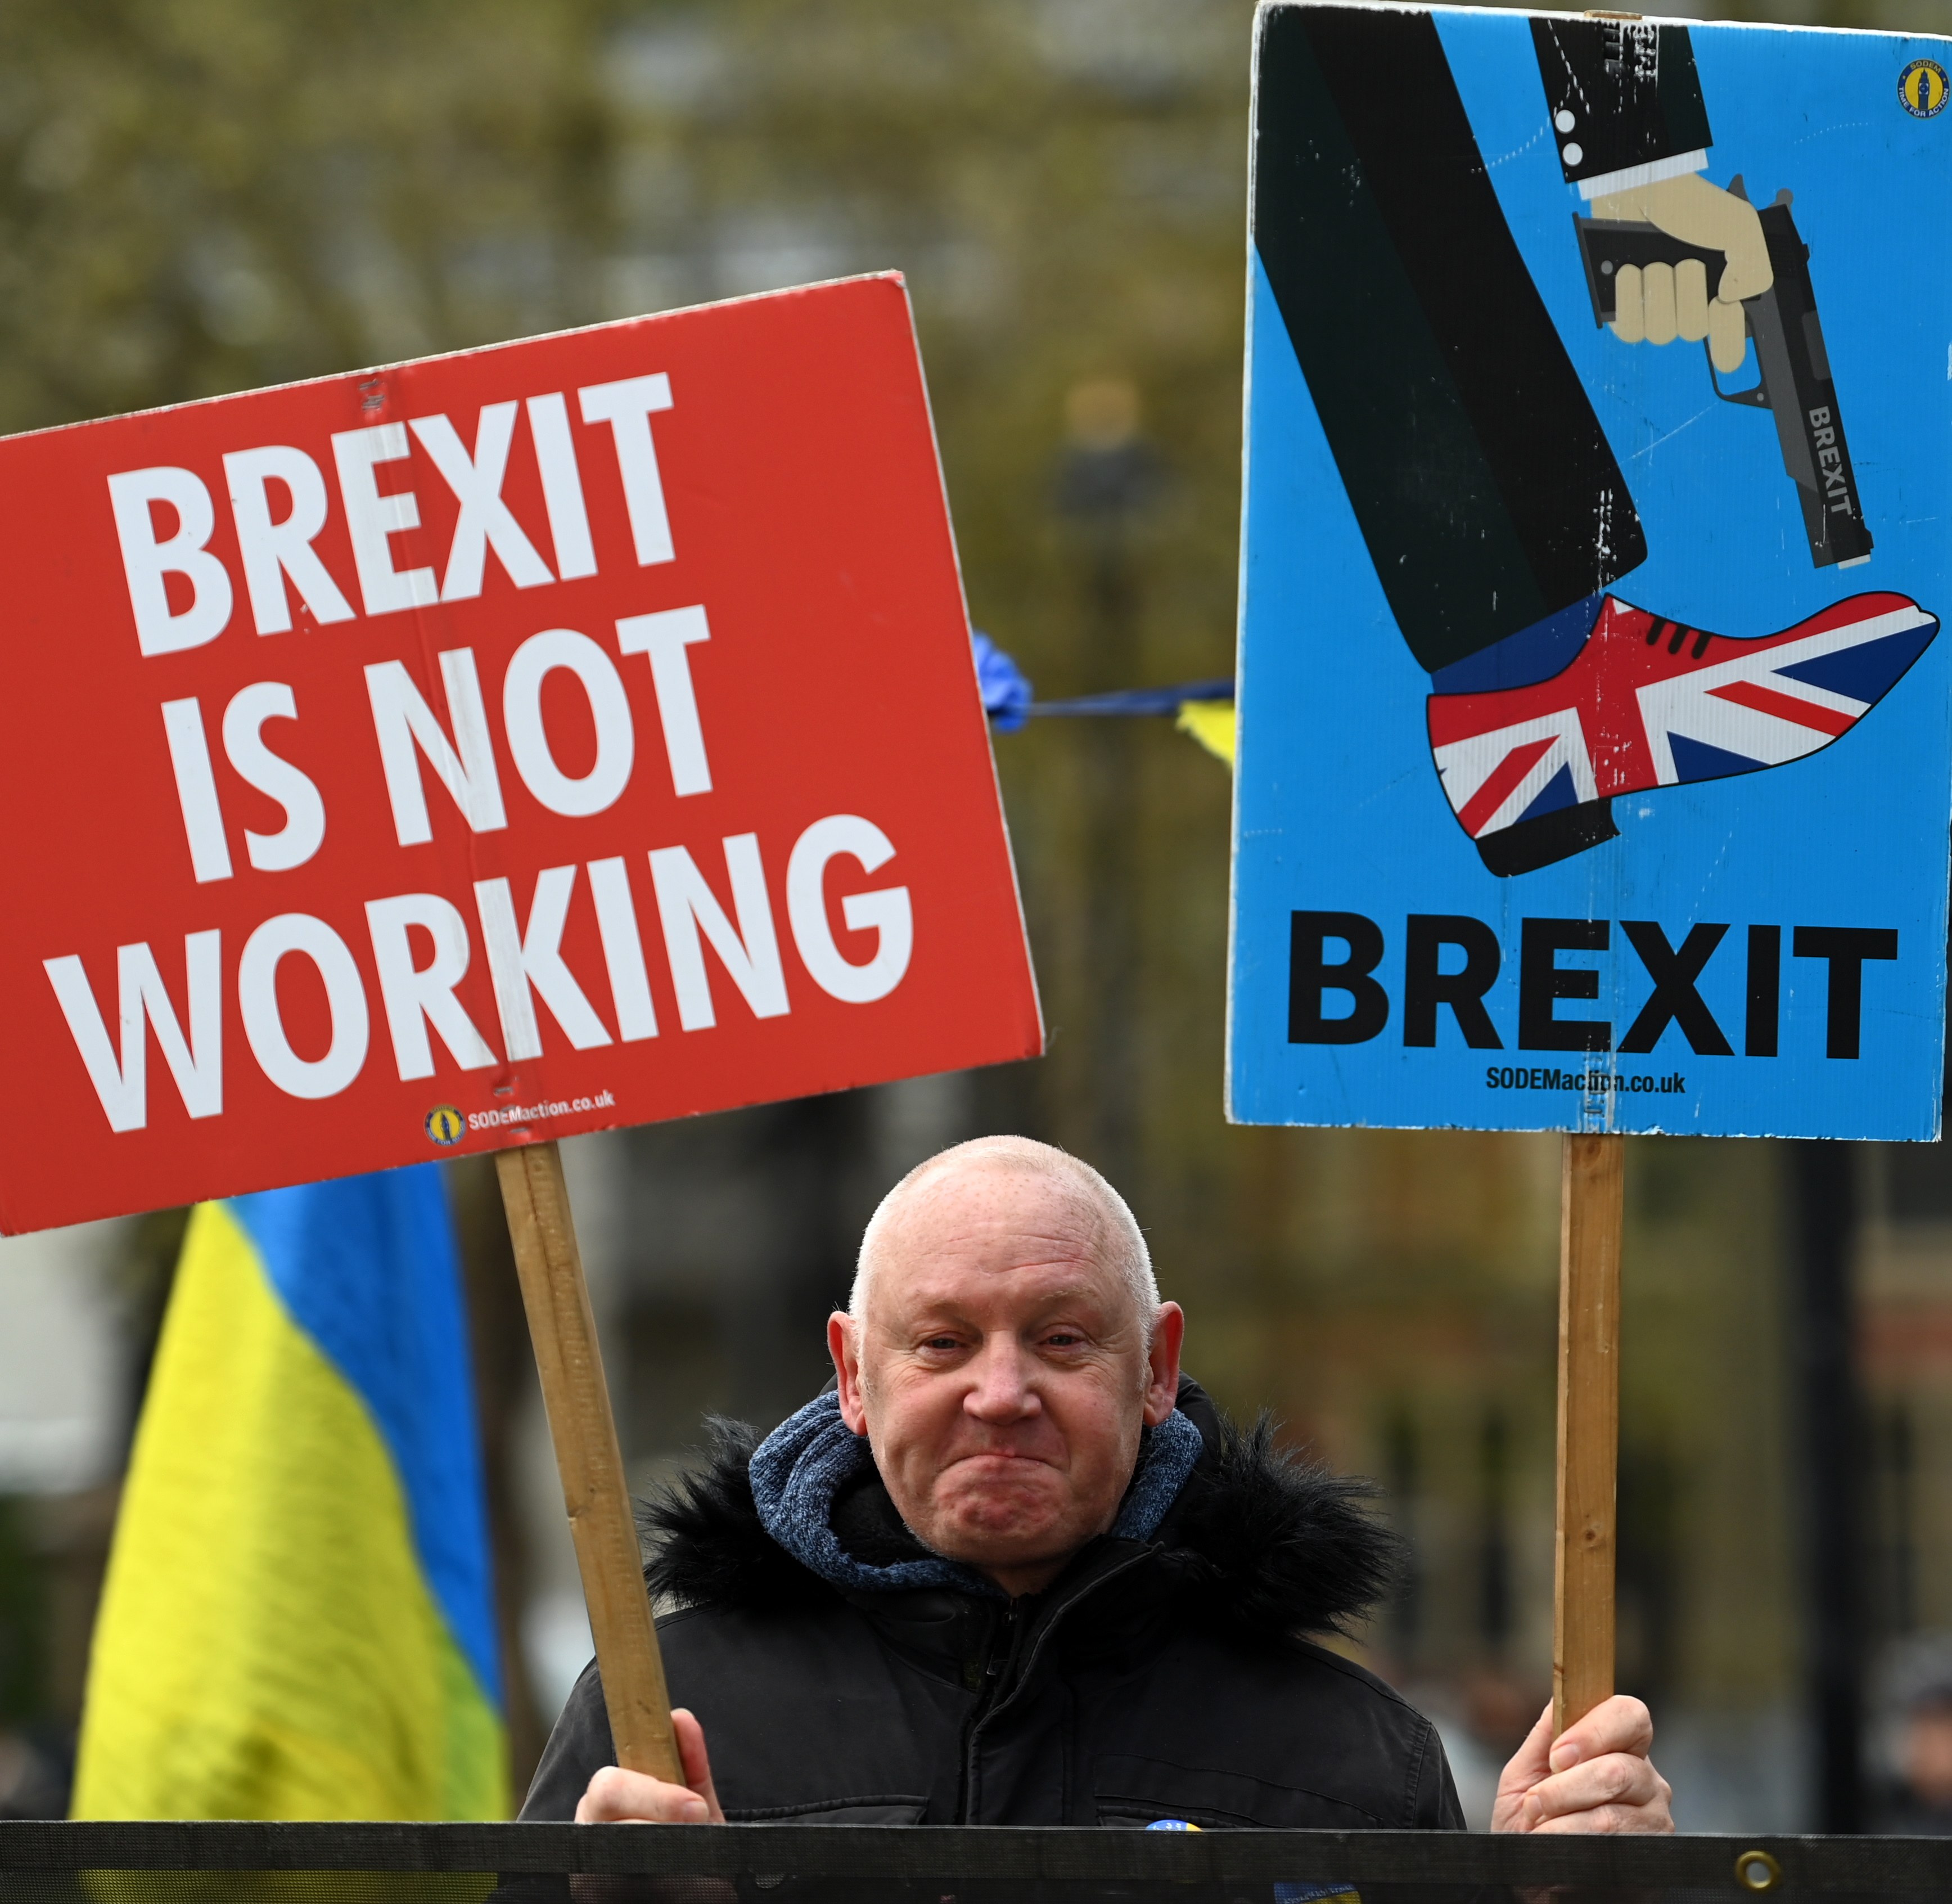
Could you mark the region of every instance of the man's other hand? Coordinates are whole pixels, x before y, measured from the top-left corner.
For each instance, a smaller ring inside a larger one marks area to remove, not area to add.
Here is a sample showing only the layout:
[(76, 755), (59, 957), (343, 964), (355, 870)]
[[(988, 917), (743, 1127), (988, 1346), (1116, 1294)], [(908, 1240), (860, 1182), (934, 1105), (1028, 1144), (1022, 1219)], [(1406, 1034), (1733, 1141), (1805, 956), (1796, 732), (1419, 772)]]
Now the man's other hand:
[(1669, 1834), (1675, 1830), (1670, 1809), (1671, 1788), (1650, 1761), (1653, 1729), (1649, 1709), (1637, 1699), (1617, 1695), (1606, 1700), (1555, 1740), (1550, 1705), (1501, 1775), (1491, 1821), (1494, 1833)]
[(686, 1780), (681, 1786), (611, 1765), (596, 1771), (577, 1808), (576, 1821), (578, 1824), (605, 1822), (721, 1823), (726, 1821), (715, 1793), (703, 1730), (693, 1715), (687, 1709), (674, 1708), (671, 1718)]

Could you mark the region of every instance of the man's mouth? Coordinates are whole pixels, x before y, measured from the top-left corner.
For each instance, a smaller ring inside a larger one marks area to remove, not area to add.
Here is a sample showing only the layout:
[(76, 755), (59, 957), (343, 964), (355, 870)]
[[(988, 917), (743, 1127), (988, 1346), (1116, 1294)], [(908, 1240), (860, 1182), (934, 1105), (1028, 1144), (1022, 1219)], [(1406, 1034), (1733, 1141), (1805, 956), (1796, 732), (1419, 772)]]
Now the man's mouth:
[(974, 1466), (983, 1467), (993, 1465), (1001, 1474), (1032, 1467), (1052, 1467), (1056, 1464), (1045, 1457), (1021, 1451), (1003, 1449), (985, 1449), (952, 1458), (945, 1471)]

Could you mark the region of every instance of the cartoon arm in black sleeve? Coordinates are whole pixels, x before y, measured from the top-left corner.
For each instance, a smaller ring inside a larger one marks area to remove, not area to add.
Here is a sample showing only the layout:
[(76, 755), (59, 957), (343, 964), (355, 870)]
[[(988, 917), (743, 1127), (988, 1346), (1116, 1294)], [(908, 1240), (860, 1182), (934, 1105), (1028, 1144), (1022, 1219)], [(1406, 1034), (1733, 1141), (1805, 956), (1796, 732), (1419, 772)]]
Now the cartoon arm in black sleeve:
[(1555, 17), (1533, 19), (1531, 32), (1563, 171), (1596, 218), (1646, 223), (1685, 243), (1722, 252), (1725, 262), (1713, 287), (1700, 260), (1623, 268), (1618, 276), (1612, 330), (1625, 343), (1707, 340), (1713, 365), (1725, 375), (1740, 368), (1746, 349), (1743, 300), (1769, 291), (1774, 276), (1757, 211), (1739, 195), (1711, 184), (1705, 176), (1712, 139), (1688, 28), (1650, 22)]

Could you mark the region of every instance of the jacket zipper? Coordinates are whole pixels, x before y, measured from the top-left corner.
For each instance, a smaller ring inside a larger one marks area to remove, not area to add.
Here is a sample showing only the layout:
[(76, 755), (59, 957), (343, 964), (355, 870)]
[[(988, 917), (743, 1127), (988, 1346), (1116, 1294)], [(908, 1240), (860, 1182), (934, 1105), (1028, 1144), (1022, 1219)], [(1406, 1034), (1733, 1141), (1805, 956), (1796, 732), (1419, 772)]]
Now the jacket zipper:
[(1018, 1613), (1019, 1602), (1011, 1601), (999, 1631), (993, 1636), (986, 1664), (984, 1688), (965, 1728), (963, 1767), (956, 1823), (971, 1824), (978, 1746), (982, 1730), (990, 1718), (1012, 1699), (1028, 1677), (1050, 1635), (1062, 1619), (1093, 1592), (1149, 1557), (1150, 1549), (1107, 1571), (1072, 1599), (1059, 1606), (1037, 1632), (1028, 1656), (1020, 1662), (1016, 1658), (1021, 1641), (1034, 1622), (1024, 1621)]
[(978, 1730), (994, 1703), (1021, 1624), (1017, 1601), (1013, 1599), (1007, 1605), (1000, 1622), (993, 1627), (984, 1652), (981, 1689), (965, 1725), (962, 1788), (959, 1796), (956, 1822), (968, 1822), (974, 1765), (974, 1747)]

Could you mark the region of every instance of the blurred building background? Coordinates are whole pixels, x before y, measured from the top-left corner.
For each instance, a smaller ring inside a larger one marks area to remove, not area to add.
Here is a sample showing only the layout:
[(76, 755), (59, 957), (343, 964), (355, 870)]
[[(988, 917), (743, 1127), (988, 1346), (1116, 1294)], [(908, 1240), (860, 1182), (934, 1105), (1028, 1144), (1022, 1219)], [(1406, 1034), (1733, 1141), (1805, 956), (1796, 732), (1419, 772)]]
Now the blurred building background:
[[(1250, 5), (1243, 0), (73, 0), (0, 7), (0, 429), (25, 429), (857, 271), (899, 267), (912, 285), (974, 615), (1051, 696), (1225, 674), (1233, 654)], [(1224, 770), (1160, 722), (1038, 722), (996, 747), (1051, 1034), (1044, 1061), (574, 1142), (572, 1176), (627, 1455), (641, 1486), (671, 1471), (713, 1410), (771, 1422), (821, 1383), (820, 1320), (845, 1290), (861, 1223), (895, 1176), (940, 1145), (987, 1130), (1027, 1130), (1089, 1157), (1125, 1187), (1152, 1239), (1164, 1285), (1192, 1311), (1190, 1366), (1237, 1412), (1272, 1408), (1290, 1438), (1380, 1479), (1417, 1564), (1361, 1651), (1440, 1715), (1470, 1803), (1545, 1699), (1549, 1670), (1557, 1140), (1542, 1136), (1230, 1129), (1220, 1115), (1228, 789)], [(1872, 1791), (1946, 1731), (1952, 1692), (1952, 1168), (1932, 1150), (1635, 1140), (1631, 1147), (1621, 1488), (1622, 1683), (1651, 1700), (1685, 1827), (1805, 1828), (1823, 1821), (1822, 1605), (1845, 1607)], [(0, 1816), (58, 1811), (117, 1479), (182, 1222), (167, 1213), (0, 1245)], [(481, 1372), (518, 1774), (524, 1774), (589, 1643), (490, 1168), (455, 1166)], [(1830, 23), (1952, 29), (1947, 0), (1837, 0)], [(1810, 1520), (1812, 1446), (1834, 1471), (1828, 1518)]]

